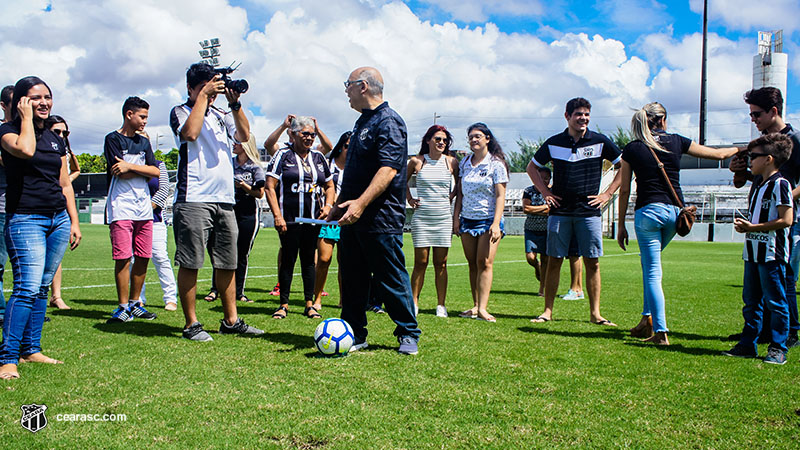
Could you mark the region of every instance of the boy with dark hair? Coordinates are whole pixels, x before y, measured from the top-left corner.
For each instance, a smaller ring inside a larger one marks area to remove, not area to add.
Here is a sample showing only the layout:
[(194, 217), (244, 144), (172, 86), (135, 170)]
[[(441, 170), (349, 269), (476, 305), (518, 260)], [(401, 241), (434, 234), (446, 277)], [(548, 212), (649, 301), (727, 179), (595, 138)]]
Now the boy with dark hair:
[[(149, 103), (137, 97), (129, 97), (124, 103), (122, 110), (124, 120), (121, 128), (110, 133), (105, 138), (104, 153), (107, 163), (108, 194), (106, 206), (106, 220), (109, 225), (112, 248), (112, 257), (115, 261), (115, 279), (119, 304), (108, 323), (131, 321), (134, 317), (148, 320), (154, 320), (156, 315), (146, 310), (143, 303), (139, 300), (148, 264), (152, 254), (153, 215), (148, 184), (149, 179), (160, 175), (148, 137), (142, 134), (148, 119)], [(133, 255), (135, 259), (131, 270), (128, 266)]]
[[(536, 277), (540, 282), (538, 296), (544, 296), (544, 283), (547, 266), (546, 246), (547, 240), (547, 217), (549, 208), (542, 195), (532, 184), (523, 191), (522, 199), (523, 211), (527, 216), (524, 225), (524, 242), (527, 262), (534, 268)], [(537, 168), (545, 184), (549, 186), (551, 177), (551, 170), (547, 167)], [(536, 259), (538, 254), (540, 258)]]
[[(578, 245), (578, 255), (582, 256), (586, 270), (586, 289), (589, 296), (591, 322), (598, 325), (617, 326), (600, 314), (601, 279), (599, 268), (599, 257), (603, 255), (601, 210), (621, 184), (620, 174), (618, 170), (612, 182), (604, 192), (599, 192), (603, 173), (603, 160), (609, 160), (616, 168), (620, 165), (621, 151), (607, 136), (588, 130), (592, 105), (587, 100), (578, 96), (567, 102), (564, 114), (568, 127), (562, 132), (547, 139), (540, 147), (526, 168), (527, 173), (549, 207), (547, 227), (547, 251), (548, 261), (545, 279), (545, 307), (543, 313), (530, 320), (536, 324), (552, 321), (554, 302), (559, 283), (561, 265), (565, 257), (572, 256), (570, 249), (573, 239)], [(552, 189), (545, 184), (538, 169), (552, 162), (553, 182)]]
[[(789, 158), (782, 164), (778, 168), (782, 176), (789, 181), (792, 188), (792, 198), (796, 203), (800, 197), (800, 133), (783, 120), (783, 97), (780, 90), (774, 87), (764, 87), (748, 91), (744, 95), (744, 100), (749, 106), (751, 120), (759, 131), (763, 134), (776, 133), (784, 134), (791, 139), (792, 149)], [(789, 308), (789, 337), (787, 343), (788, 349), (798, 345), (798, 332), (800, 328), (796, 296), (796, 284), (800, 267), (800, 224), (797, 219), (798, 207), (794, 205), (795, 215), (790, 234), (789, 266), (787, 268), (787, 282), (786, 291)], [(752, 173), (748, 171), (746, 153), (742, 152), (730, 162), (730, 170), (734, 172), (734, 186), (741, 187), (748, 181), (755, 181)], [(769, 311), (765, 311), (765, 319), (768, 318)], [(738, 334), (730, 337), (738, 339)]]
[(738, 357), (757, 357), (757, 344), (762, 327), (762, 316), (765, 308), (770, 311), (769, 329), (771, 333), (771, 343), (763, 362), (782, 365), (786, 362), (787, 347), (786, 343), (789, 331), (789, 316), (786, 292), (786, 277), (789, 259), (790, 230), (793, 220), (793, 206), (790, 182), (783, 177), (777, 169), (791, 156), (792, 142), (787, 136), (777, 133), (771, 133), (752, 141), (748, 146), (751, 169), (756, 178), (750, 190), (748, 201), (749, 219), (735, 218), (734, 225), (737, 232), (746, 233), (743, 256), (745, 262), (742, 298), (744, 302), (743, 310), (744, 327), (738, 344), (722, 354)]

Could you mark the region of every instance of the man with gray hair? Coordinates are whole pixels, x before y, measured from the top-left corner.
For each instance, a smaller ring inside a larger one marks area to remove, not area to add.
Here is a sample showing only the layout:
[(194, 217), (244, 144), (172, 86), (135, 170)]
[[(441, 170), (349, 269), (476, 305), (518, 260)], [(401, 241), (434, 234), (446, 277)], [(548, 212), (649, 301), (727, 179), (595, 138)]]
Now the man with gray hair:
[(405, 207), (406, 162), (408, 151), (405, 121), (383, 100), (383, 80), (380, 73), (373, 67), (362, 67), (353, 71), (344, 85), (351, 107), (362, 114), (355, 124), (349, 146), (341, 188), (337, 203), (330, 212), (329, 220), (337, 220), (341, 226), (340, 249), (340, 272), (342, 276), (342, 319), (349, 323), (354, 331), (355, 343), (351, 351), (367, 348), (366, 309), (370, 295), (370, 277), (374, 278), (373, 285), (388, 314), (397, 325), (394, 332), (400, 345), (398, 351), (402, 354), (412, 355), (417, 353), (420, 333), (415, 315), (409, 276), (405, 268), (405, 258), (402, 250)]

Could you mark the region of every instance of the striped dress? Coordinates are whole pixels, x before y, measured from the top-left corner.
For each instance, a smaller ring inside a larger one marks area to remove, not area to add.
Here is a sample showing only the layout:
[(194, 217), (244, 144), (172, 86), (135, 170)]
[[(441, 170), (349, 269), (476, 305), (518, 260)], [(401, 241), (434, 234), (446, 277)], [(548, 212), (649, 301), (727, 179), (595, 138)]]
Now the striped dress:
[(450, 197), (452, 182), (452, 175), (447, 165), (447, 161), (444, 155), (438, 160), (432, 160), (426, 153), (423, 166), (417, 174), (416, 182), (419, 205), (415, 211), (411, 222), (411, 226), (414, 248), (427, 247), (451, 247), (452, 215)]

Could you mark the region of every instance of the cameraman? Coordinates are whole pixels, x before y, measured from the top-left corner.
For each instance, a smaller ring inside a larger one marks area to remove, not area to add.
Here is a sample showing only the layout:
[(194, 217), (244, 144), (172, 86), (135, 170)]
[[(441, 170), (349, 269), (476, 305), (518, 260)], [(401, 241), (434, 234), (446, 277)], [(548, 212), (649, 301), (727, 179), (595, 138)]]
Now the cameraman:
[[(238, 229), (233, 208), (235, 202), (231, 150), (233, 143), (247, 142), (250, 134), (249, 123), (238, 99), (240, 94), (230, 89), (210, 65), (197, 62), (188, 68), (186, 75), (189, 98), (187, 102), (173, 108), (170, 114), (170, 124), (179, 148), (178, 173), (173, 210), (174, 231), (177, 248), (174, 262), (180, 266), (177, 279), (179, 294), (186, 322), (182, 337), (196, 341), (209, 341), (213, 340), (197, 320), (195, 308), (198, 269), (203, 266), (205, 247), (211, 242), (208, 248), (216, 275), (215, 281), (221, 295), (224, 317), (220, 326), (220, 334), (263, 334), (262, 330), (249, 326), (238, 316), (234, 295), (234, 275), (237, 264), (237, 241)], [(231, 111), (227, 113), (213, 106), (218, 94), (225, 94)]]

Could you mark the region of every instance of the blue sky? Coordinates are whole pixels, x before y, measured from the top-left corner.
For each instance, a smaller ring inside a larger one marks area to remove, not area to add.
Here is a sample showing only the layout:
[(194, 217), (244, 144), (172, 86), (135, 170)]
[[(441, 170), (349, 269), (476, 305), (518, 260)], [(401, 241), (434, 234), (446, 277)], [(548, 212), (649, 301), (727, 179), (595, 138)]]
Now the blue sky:
[[(75, 150), (100, 153), (104, 135), (119, 126), (119, 107), (126, 96), (138, 95), (151, 102), (149, 133), (164, 136), (159, 142), (171, 146), (168, 110), (185, 99), (184, 69), (198, 58), (198, 39), (221, 37), (223, 62), (243, 61), (238, 76), (249, 80), (252, 88), (242, 99), (259, 143), (290, 113), (315, 116), (328, 135), (336, 136), (351, 127), (358, 114), (348, 108), (341, 84), (352, 69), (364, 64), (379, 67), (386, 81), (386, 99), (406, 118), (412, 149), (432, 121), (434, 112), (455, 133), (457, 146), (464, 146), (465, 127), (478, 120), (488, 123), (507, 150), (513, 151), (519, 138), (535, 140), (564, 130), (563, 105), (570, 97), (583, 96), (593, 101), (592, 128), (608, 131), (628, 126), (633, 109), (656, 99), (670, 110), (670, 130), (697, 140), (702, 0), (507, 0), (491, 4), (482, 0), (335, 0), (152, 0), (95, 2), (91, 0), (5, 0), (0, 50), (11, 64), (0, 65), (0, 79), (11, 81), (36, 73), (53, 87), (56, 98), (54, 110), (69, 121)], [(788, 119), (800, 125), (800, 23), (800, 1), (710, 0), (709, 144), (748, 141), (752, 133), (742, 95), (752, 85), (751, 68), (758, 30), (784, 29), (785, 51), (789, 54)]]

